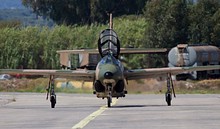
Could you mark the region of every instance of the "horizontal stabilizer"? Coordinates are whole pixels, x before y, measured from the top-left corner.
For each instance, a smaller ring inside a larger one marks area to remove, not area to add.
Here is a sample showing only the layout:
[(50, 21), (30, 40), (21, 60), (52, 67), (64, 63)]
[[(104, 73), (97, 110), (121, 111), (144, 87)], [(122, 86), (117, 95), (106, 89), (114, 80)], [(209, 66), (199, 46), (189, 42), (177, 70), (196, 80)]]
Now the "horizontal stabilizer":
[[(121, 54), (149, 54), (162, 53), (166, 53), (168, 50), (165, 48), (121, 48), (120, 51)], [(62, 53), (69, 54), (81, 54), (86, 53), (93, 54), (97, 54), (99, 53), (98, 49), (79, 49), (77, 50), (61, 50), (57, 51), (57, 53), (62, 54)]]

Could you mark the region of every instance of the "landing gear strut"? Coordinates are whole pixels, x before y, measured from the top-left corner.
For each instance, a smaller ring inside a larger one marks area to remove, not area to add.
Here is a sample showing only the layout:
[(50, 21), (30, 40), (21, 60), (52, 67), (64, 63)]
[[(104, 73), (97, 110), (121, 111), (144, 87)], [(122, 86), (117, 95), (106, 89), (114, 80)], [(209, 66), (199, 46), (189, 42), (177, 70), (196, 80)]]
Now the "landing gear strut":
[(108, 90), (107, 103), (108, 107), (111, 107), (112, 99), (112, 85), (110, 84), (108, 84), (107, 89)]
[(46, 100), (48, 100), (48, 96), (50, 95), (51, 108), (55, 108), (56, 100), (56, 96), (54, 88), (55, 85), (54, 80), (54, 76), (52, 75), (50, 75), (50, 78), (48, 86), (46, 90), (47, 90), (47, 95)]
[(167, 92), (165, 94), (165, 99), (167, 103), (168, 106), (171, 106), (172, 94), (172, 90), (175, 98), (176, 97), (174, 88), (173, 83), (171, 76), (170, 72), (169, 74), (168, 72), (167, 81)]

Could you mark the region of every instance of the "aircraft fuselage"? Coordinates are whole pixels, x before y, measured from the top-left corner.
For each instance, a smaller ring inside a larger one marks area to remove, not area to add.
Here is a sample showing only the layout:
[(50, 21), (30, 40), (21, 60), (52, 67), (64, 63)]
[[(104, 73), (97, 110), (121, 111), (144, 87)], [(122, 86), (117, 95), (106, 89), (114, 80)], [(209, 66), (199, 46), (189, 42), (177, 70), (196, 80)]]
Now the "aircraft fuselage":
[[(105, 98), (108, 97), (108, 93), (110, 92), (112, 93), (112, 97), (124, 97), (124, 93), (126, 86), (124, 75), (124, 68), (120, 61), (110, 54), (109, 54), (105, 56), (104, 56), (98, 64), (96, 68), (96, 75), (95, 79), (94, 88), (96, 92), (97, 97), (101, 98)], [(110, 90), (109, 88), (110, 86)]]

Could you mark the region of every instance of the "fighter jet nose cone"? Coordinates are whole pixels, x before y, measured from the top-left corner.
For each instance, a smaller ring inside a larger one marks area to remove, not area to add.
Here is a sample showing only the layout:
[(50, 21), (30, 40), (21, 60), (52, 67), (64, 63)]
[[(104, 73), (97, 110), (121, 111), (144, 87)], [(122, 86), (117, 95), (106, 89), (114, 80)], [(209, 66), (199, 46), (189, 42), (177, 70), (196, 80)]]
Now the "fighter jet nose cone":
[(104, 78), (107, 79), (111, 79), (113, 77), (113, 73), (111, 72), (107, 72), (104, 74)]

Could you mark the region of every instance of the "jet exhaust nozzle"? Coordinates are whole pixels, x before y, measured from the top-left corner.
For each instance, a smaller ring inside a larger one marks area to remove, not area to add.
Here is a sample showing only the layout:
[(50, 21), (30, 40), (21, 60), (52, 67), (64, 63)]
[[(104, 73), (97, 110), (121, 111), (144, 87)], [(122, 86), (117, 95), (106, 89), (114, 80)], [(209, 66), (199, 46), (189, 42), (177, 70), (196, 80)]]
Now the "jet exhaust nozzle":
[(111, 72), (107, 72), (104, 74), (104, 78), (107, 79), (112, 79), (113, 75), (113, 73)]

